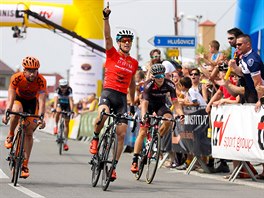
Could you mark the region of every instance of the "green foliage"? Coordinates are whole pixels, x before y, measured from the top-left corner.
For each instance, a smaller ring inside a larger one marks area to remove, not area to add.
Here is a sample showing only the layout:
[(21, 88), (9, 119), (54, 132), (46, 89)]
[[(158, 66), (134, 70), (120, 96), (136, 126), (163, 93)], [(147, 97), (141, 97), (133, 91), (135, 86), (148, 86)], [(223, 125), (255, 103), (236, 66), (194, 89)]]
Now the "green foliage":
[(200, 44), (199, 43), (195, 50), (195, 54), (198, 55), (203, 55), (208, 54), (208, 52), (204, 46)]

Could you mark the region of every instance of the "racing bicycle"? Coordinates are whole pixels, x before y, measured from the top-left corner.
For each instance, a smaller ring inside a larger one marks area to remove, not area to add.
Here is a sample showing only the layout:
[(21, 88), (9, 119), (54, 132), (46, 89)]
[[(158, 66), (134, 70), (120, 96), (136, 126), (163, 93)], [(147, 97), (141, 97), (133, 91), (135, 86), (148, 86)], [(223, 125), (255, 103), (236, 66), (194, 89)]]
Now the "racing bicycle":
[[(112, 122), (109, 118), (108, 123), (104, 132), (100, 138), (99, 144), (97, 150), (97, 154), (93, 155), (93, 156), (90, 163), (91, 164), (92, 176), (92, 185), (94, 188), (97, 184), (102, 170), (102, 188), (104, 191), (108, 189), (109, 184), (112, 180), (111, 181), (111, 176), (114, 168), (117, 152), (118, 143), (116, 131), (117, 126), (120, 122), (123, 119), (132, 121), (136, 120), (132, 118), (126, 114), (121, 115), (123, 114), (106, 113), (105, 109), (101, 112), (100, 119), (97, 124), (100, 124), (102, 120), (104, 115), (105, 115), (112, 118)], [(133, 125), (132, 131), (136, 129), (136, 124), (134, 121), (134, 127)]]
[(145, 117), (146, 122), (148, 127), (146, 139), (144, 142), (143, 148), (140, 153), (138, 163), (139, 171), (135, 173), (135, 177), (138, 181), (142, 175), (144, 168), (145, 164), (147, 166), (146, 175), (146, 181), (149, 185), (152, 182), (155, 176), (159, 161), (159, 159), (161, 152), (161, 139), (159, 131), (158, 132), (159, 126), (161, 121), (169, 121), (174, 123), (173, 130), (175, 129), (177, 120), (180, 118), (178, 117), (169, 119), (161, 116), (157, 116), (146, 114)]
[(59, 122), (58, 132), (57, 136), (57, 140), (56, 141), (59, 147), (59, 154), (62, 155), (62, 152), (65, 140), (65, 133), (64, 135), (65, 127), (65, 118), (67, 118), (71, 117), (72, 113), (73, 112), (63, 111), (59, 111), (61, 112), (56, 112), (60, 114), (61, 114)]
[(7, 111), (6, 114), (6, 118), (9, 119), (9, 116), (13, 114), (19, 116), (19, 122), (17, 131), (14, 138), (13, 139), (12, 146), (10, 150), (9, 154), (7, 158), (7, 161), (9, 161), (9, 166), (11, 170), (12, 174), (12, 178), (11, 181), (14, 185), (15, 186), (17, 185), (18, 179), (21, 175), (22, 167), (25, 157), (24, 154), (24, 146), (25, 136), (26, 130), (25, 132), (26, 127), (30, 124), (29, 120), (27, 118), (33, 117), (34, 118), (43, 119), (43, 117), (38, 115), (26, 113), (24, 112), (17, 112)]

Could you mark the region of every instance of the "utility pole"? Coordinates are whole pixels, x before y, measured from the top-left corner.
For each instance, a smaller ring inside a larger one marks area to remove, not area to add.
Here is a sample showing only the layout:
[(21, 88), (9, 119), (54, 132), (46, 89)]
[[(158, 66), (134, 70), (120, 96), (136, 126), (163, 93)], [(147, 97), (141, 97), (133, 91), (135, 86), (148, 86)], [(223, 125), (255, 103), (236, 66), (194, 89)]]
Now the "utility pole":
[(178, 16), (177, 11), (177, 0), (174, 0), (175, 12), (173, 13), (175, 13), (174, 17), (174, 21), (175, 35), (178, 35), (178, 18), (177, 14)]

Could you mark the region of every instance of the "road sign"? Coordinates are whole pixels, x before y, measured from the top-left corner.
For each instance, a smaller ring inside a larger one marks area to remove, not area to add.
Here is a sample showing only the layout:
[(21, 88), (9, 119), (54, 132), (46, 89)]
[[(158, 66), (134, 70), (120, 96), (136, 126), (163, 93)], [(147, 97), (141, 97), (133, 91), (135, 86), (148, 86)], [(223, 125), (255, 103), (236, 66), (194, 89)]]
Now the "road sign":
[(183, 48), (187, 47), (194, 48), (196, 47), (196, 37), (186, 36), (155, 36), (148, 40), (148, 42), (156, 47), (174, 47)]
[(167, 51), (168, 58), (169, 57), (178, 57), (179, 55), (179, 49), (177, 48), (169, 48)]

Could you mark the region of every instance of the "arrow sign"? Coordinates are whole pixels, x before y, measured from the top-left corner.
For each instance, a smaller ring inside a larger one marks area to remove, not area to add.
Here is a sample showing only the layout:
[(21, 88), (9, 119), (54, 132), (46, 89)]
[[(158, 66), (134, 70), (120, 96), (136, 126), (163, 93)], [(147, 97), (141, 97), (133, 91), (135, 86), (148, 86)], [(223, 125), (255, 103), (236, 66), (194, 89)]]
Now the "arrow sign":
[(196, 46), (196, 37), (184, 36), (155, 36), (150, 39), (147, 41), (151, 44), (156, 47), (180, 47), (178, 48), (188, 47), (195, 48)]

